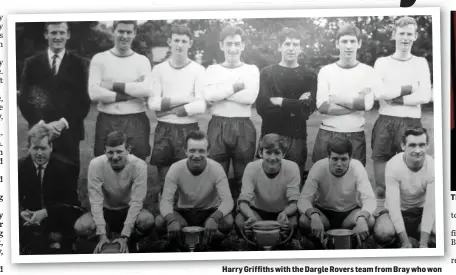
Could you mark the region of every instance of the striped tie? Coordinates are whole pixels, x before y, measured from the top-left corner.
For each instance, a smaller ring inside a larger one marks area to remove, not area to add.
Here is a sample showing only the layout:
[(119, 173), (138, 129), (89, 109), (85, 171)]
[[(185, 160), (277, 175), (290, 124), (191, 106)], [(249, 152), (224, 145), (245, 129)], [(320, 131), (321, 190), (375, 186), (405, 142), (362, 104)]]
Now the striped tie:
[(56, 61), (58, 57), (58, 56), (56, 53), (52, 58), (52, 67), (53, 75), (55, 76), (57, 73), (57, 68)]

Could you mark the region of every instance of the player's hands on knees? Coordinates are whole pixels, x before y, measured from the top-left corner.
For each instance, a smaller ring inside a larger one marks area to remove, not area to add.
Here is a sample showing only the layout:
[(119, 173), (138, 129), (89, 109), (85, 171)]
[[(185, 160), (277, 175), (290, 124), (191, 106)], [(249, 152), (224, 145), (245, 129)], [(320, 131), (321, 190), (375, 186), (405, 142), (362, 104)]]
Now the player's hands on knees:
[(286, 211), (281, 211), (283, 212), (280, 212), (277, 218), (277, 220), (280, 224), (284, 225), (289, 223), (288, 215), (284, 212)]
[(401, 244), (401, 248), (413, 248), (413, 246), (408, 237), (407, 233), (404, 231), (400, 233), (399, 234), (398, 236)]
[(323, 241), (325, 232), (323, 223), (319, 215), (315, 213), (311, 216), (311, 234)]
[(356, 222), (356, 226), (354, 228), (355, 233), (358, 240), (360, 242), (364, 241), (369, 235), (369, 230), (367, 222), (365, 218), (363, 217), (359, 217)]
[(253, 215), (251, 218), (250, 216), (247, 220), (247, 221), (244, 222), (244, 228), (246, 229), (250, 229), (257, 220)]
[(128, 238), (125, 237), (121, 237), (116, 239), (111, 243), (118, 243), (120, 245), (119, 252), (122, 253), (128, 253)]
[(168, 237), (171, 239), (179, 237), (181, 229), (181, 225), (180, 225), (179, 221), (175, 220), (168, 224)]
[(95, 248), (94, 253), (96, 254), (101, 252), (103, 247), (105, 244), (109, 244), (110, 242), (110, 241), (107, 237), (106, 235), (100, 235), (98, 244), (97, 245)]
[(214, 234), (217, 232), (218, 228), (218, 224), (214, 218), (208, 218), (205, 224), (205, 233), (204, 235), (205, 243), (209, 242)]
[(406, 242), (401, 244), (401, 248), (413, 248), (413, 246), (410, 241), (408, 241)]

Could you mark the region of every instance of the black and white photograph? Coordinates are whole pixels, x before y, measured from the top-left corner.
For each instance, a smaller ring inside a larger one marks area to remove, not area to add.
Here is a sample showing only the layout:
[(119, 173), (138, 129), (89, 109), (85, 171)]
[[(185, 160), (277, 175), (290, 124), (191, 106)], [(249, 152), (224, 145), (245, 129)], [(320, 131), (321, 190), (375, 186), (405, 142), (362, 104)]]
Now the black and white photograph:
[(11, 204), (13, 262), (140, 261), (233, 259), (443, 256), (443, 232), (442, 107), (440, 85), (439, 8), (420, 9), (290, 10), (79, 14), (13, 15), (9, 17), (10, 45), (9, 57), (10, 75)]

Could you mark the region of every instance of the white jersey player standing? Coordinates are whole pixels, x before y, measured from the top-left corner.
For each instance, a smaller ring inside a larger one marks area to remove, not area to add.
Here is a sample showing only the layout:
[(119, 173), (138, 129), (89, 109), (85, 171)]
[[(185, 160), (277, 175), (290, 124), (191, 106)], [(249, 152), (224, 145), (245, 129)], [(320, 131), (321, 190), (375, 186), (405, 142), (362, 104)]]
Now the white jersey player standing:
[(224, 53), (225, 59), (223, 63), (209, 66), (206, 72), (205, 98), (212, 106), (210, 110), (212, 117), (208, 126), (208, 137), (211, 148), (209, 158), (213, 159), (220, 163), (228, 175), (231, 160), (233, 162), (234, 184), (229, 184), (234, 198), (239, 197), (242, 178), (246, 165), (254, 159), (257, 133), (255, 127), (250, 119), (252, 106), (259, 94), (259, 69), (254, 65), (246, 64), (241, 61), (241, 54), (245, 46), (245, 33), (240, 27), (228, 26), (221, 31), (220, 38), (220, 48)]
[(380, 102), (379, 116), (375, 123), (372, 133), (372, 160), (374, 161), (375, 189), (377, 200), (376, 216), (384, 209), (385, 199), (385, 167), (387, 162), (398, 153), (402, 151), (401, 144), (401, 139), (407, 129), (415, 127), (421, 127), (421, 105), (429, 102), (431, 98), (431, 81), (429, 65), (425, 58), (416, 56), (411, 53), (413, 44), (417, 38), (417, 30), (418, 26), (416, 20), (410, 17), (401, 17), (396, 23), (393, 33), (396, 49), (393, 55), (378, 58), (374, 67), (382, 82), (381, 88), (376, 95)]

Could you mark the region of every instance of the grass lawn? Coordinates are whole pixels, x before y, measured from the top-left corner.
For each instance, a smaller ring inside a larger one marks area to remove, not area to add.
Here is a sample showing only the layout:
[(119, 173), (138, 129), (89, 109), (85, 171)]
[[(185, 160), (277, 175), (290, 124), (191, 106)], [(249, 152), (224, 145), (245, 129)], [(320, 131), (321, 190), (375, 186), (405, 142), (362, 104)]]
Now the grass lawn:
[[(93, 105), (85, 121), (86, 136), (84, 141), (80, 143), (81, 153), (81, 171), (78, 191), (81, 202), (84, 207), (88, 207), (87, 188), (87, 170), (89, 162), (93, 157), (94, 138), (96, 117), (98, 113), (95, 105)], [(159, 188), (158, 183), (158, 175), (155, 167), (149, 165), (148, 174), (148, 192), (145, 205), (152, 213), (158, 214), (158, 209), (157, 205)], [(371, 135), (373, 126), (378, 115), (377, 109), (366, 113), (365, 117), (366, 119), (365, 130), (367, 141), (367, 163), (366, 167), (370, 180), (374, 181), (372, 160), (370, 159), (371, 153)], [(312, 164), (311, 157), (316, 135), (323, 116), (315, 113), (310, 118), (308, 122), (308, 154), (306, 169), (309, 170)], [(19, 110), (17, 116), (18, 126), (18, 154), (20, 158), (27, 154), (27, 131), (28, 127), (27, 123), (23, 118)], [(428, 129), (431, 137), (433, 137), (434, 123), (432, 109), (426, 108), (423, 112), (422, 122), (424, 127)], [(151, 129), (150, 144), (153, 145), (154, 133), (157, 121), (155, 115), (150, 112), (148, 114), (151, 124)], [(257, 130), (258, 137), (260, 133), (261, 119), (254, 108), (252, 111), (252, 120)], [(199, 123), (201, 130), (206, 131), (210, 115), (205, 115), (200, 118)], [(434, 149), (431, 142), (429, 153), (434, 157)]]

